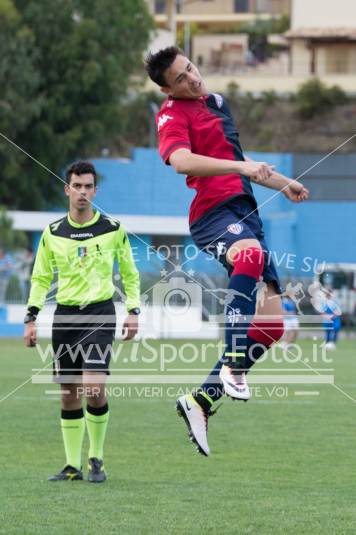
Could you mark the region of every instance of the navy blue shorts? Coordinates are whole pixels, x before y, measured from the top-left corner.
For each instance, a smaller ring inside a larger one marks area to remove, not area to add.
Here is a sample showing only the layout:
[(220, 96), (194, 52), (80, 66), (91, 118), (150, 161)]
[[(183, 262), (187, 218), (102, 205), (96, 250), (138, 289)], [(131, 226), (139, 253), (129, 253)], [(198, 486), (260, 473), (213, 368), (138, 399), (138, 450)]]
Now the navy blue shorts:
[(263, 279), (266, 283), (273, 282), (277, 293), (282, 294), (279, 278), (264, 237), (263, 225), (254, 202), (247, 197), (237, 196), (205, 214), (190, 226), (190, 230), (193, 240), (199, 249), (216, 258), (227, 270), (230, 276), (233, 268), (227, 261), (226, 254), (231, 245), (235, 242), (244, 239), (258, 239), (264, 252), (265, 261), (263, 275)]

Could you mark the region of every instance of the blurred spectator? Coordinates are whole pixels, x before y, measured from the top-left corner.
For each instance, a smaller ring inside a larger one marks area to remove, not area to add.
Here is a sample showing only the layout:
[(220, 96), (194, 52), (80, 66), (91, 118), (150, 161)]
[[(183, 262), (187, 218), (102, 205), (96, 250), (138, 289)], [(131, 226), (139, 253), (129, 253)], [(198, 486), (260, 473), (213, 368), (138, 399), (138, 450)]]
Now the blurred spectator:
[(289, 344), (294, 344), (297, 338), (299, 330), (299, 320), (297, 314), (297, 307), (294, 301), (288, 296), (284, 296), (282, 302), (284, 314), (284, 324), (285, 336), (283, 341), (279, 345), (284, 349), (288, 349)]
[(0, 247), (0, 306), (3, 306), (5, 304), (6, 292), (8, 284), (11, 274), (13, 267), (13, 262), (11, 256), (7, 253), (6, 253), (4, 249)]
[(322, 301), (322, 308), (323, 324), (325, 335), (325, 349), (330, 351), (335, 350), (339, 332), (341, 327), (341, 310), (339, 305), (333, 296), (332, 289), (325, 289), (325, 297)]
[(32, 248), (28, 248), (23, 250), (18, 254), (16, 261), (16, 268), (22, 296), (22, 301), (27, 302), (30, 286), (30, 282), (33, 264), (34, 262), (34, 256)]
[(245, 59), (245, 63), (246, 65), (255, 67), (258, 63), (257, 59), (254, 54), (252, 50), (248, 49), (246, 52)]

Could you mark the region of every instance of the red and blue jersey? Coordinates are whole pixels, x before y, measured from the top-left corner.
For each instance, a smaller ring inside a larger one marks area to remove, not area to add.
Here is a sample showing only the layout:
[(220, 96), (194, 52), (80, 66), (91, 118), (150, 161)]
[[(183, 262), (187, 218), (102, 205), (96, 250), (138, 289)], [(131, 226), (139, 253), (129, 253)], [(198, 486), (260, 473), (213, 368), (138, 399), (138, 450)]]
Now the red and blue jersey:
[[(164, 162), (169, 164), (169, 158), (174, 151), (181, 148), (188, 148), (193, 153), (214, 158), (241, 161), (245, 160), (239, 139), (239, 134), (235, 126), (228, 106), (223, 97), (217, 94), (211, 94), (197, 99), (175, 99), (171, 97), (166, 99), (156, 117), (159, 141), (159, 152)], [(186, 182), (188, 187), (197, 190), (190, 208), (189, 220), (190, 224), (215, 207), (239, 195), (248, 195), (256, 205), (249, 177), (234, 173), (230, 174), (213, 176), (188, 176)]]

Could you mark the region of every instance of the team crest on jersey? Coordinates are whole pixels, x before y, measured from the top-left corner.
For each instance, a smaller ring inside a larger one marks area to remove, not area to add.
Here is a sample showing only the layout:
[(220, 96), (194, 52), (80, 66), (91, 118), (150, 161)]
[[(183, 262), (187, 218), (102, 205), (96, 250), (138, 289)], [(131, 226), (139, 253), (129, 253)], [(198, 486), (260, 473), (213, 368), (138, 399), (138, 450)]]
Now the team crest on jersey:
[(78, 247), (78, 256), (79, 258), (83, 258), (87, 256), (88, 253), (87, 248), (88, 247)]
[(227, 230), (229, 232), (233, 234), (238, 235), (243, 231), (243, 227), (242, 224), (238, 223), (236, 223), (228, 225)]
[(167, 122), (168, 120), (172, 120), (173, 118), (173, 117), (167, 114), (163, 114), (163, 115), (159, 117), (158, 124), (158, 130), (164, 126)]

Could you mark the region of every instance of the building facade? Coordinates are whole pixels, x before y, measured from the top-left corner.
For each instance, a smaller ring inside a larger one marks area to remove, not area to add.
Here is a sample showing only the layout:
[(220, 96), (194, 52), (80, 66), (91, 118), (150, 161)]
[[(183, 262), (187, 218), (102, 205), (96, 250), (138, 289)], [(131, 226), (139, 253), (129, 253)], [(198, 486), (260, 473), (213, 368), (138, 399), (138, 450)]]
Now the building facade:
[[(239, 86), (241, 91), (250, 91), (258, 94), (264, 91), (273, 90), (280, 94), (294, 91), (304, 82), (314, 76), (318, 76), (326, 85), (339, 85), (347, 92), (354, 93), (356, 85), (356, 3), (351, 0), (344, 0), (334, 3), (323, 0), (186, 0), (147, 0), (159, 30), (164, 28), (171, 34), (171, 43), (176, 42), (177, 30), (183, 36), (185, 52), (201, 67), (210, 91), (224, 92), (231, 81)], [(250, 54), (236, 30), (242, 23), (260, 20), (267, 20), (284, 14), (289, 15), (291, 19), (291, 28), (285, 35), (270, 35), (268, 39), (270, 44), (279, 46), (280, 53), (266, 62), (257, 64), (249, 60)], [(149, 81), (146, 88), (153, 90), (154, 86)]]
[[(278, 268), (283, 277), (302, 276), (301, 264), (296, 263), (291, 272), (286, 264), (286, 251), (301, 259), (309, 255), (321, 262), (355, 262), (356, 226), (354, 222), (356, 210), (356, 154), (334, 155), (321, 161), (325, 155), (315, 154), (256, 153), (248, 152), (249, 157), (257, 161), (265, 161), (276, 166), (278, 171), (288, 176), (299, 177), (310, 169), (302, 179), (310, 191), (310, 199), (307, 203), (295, 204), (287, 201), (283, 194), (257, 185), (253, 186), (265, 229), (266, 238), (270, 247), (281, 259)], [(185, 177), (176, 173), (172, 167), (163, 164), (156, 149), (137, 148), (133, 151), (131, 160), (108, 159), (94, 159), (93, 163), (103, 178), (94, 204), (107, 213), (121, 220), (131, 235), (131, 240), (139, 259), (141, 271), (154, 272), (166, 266), (164, 258), (156, 257), (154, 251), (161, 245), (175, 243), (183, 247), (192, 245), (188, 224), (188, 211), (195, 192), (185, 186)], [(17, 212), (13, 214), (15, 228), (34, 232), (36, 236), (34, 247), (44, 226), (61, 216), (54, 212)], [(201, 253), (187, 262), (187, 267), (206, 274), (217, 275), (223, 272), (218, 262), (211, 262), (207, 254)], [(180, 264), (182, 259), (177, 256), (176, 261)]]
[(293, 0), (291, 14), (291, 30), (285, 35), (291, 41), (290, 58), (290, 73), (296, 75), (314, 75), (318, 76), (331, 75), (356, 75), (356, 3), (349, 0), (340, 0), (336, 2), (326, 2), (322, 0)]

